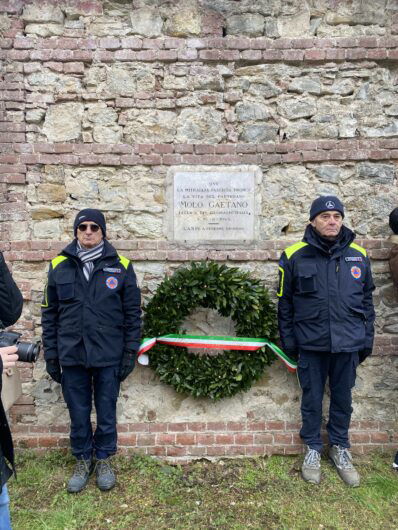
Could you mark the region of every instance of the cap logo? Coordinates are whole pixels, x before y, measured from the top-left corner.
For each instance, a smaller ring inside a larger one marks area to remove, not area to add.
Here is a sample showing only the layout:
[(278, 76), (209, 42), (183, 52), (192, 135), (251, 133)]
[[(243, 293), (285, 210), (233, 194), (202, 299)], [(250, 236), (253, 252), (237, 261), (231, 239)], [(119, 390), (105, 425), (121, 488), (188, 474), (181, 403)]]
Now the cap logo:
[(332, 201), (330, 200), (326, 202), (325, 206), (329, 209), (334, 209), (335, 207), (335, 203)]

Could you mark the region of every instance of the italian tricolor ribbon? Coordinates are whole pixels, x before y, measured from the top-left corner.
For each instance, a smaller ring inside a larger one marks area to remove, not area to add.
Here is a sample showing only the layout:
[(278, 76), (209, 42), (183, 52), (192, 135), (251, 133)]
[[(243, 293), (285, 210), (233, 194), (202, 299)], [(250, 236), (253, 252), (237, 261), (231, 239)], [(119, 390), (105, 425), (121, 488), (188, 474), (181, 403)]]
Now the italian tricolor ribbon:
[(261, 339), (242, 337), (206, 336), (188, 335), (171, 334), (153, 338), (145, 338), (141, 341), (141, 345), (138, 352), (138, 363), (145, 365), (149, 365), (149, 360), (146, 354), (156, 343), (182, 347), (230, 350), (236, 350), (255, 351), (265, 346), (269, 347), (275, 354), (285, 365), (290, 372), (295, 372), (297, 368), (297, 363), (286, 355), (277, 345), (266, 339)]

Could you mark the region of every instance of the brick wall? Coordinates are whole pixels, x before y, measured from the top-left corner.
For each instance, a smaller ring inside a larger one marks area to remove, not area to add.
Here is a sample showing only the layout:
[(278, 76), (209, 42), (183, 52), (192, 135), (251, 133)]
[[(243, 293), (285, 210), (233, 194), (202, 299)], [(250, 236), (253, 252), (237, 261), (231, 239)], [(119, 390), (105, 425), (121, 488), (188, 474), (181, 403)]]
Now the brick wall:
[[(120, 115), (125, 109), (171, 108), (179, 112), (183, 91), (166, 89), (156, 83), (154, 90), (142, 90), (128, 96), (117, 94), (107, 97), (89, 92), (51, 90), (44, 86), (32, 90), (28, 76), (43, 71), (80, 80), (92, 66), (121, 67), (133, 62), (175, 73), (175, 68), (222, 66), (231, 70), (253, 65), (272, 65), (303, 69), (364, 70), (382, 68), (394, 75), (398, 59), (398, 38), (395, 25), (383, 35), (344, 36), (323, 38), (315, 35), (287, 38), (232, 36), (223, 37), (223, 23), (218, 14), (207, 12), (201, 35), (194, 37), (99, 36), (90, 34), (87, 29), (65, 29), (62, 36), (41, 37), (29, 34), (24, 10), (31, 2), (18, 1), (0, 2), (0, 13), (7, 22), (0, 43), (0, 59), (4, 65), (0, 79), (0, 245), (24, 294), (25, 311), (17, 326), (27, 338), (38, 332), (40, 300), (48, 261), (56, 255), (70, 237), (70, 222), (75, 213), (68, 202), (57, 206), (63, 228), (59, 238), (35, 237), (30, 191), (52, 168), (111, 168), (131, 171), (143, 167), (160, 174), (172, 166), (188, 165), (233, 166), (247, 164), (259, 166), (265, 174), (275, 167), (304, 167), (308, 169), (328, 164), (343, 168), (365, 162), (396, 166), (398, 158), (398, 132), (388, 128), (377, 137), (360, 132), (351, 137), (332, 137), (288, 138), (280, 133), (270, 141), (242, 142), (233, 114), (243, 92), (232, 87), (220, 91), (204, 90), (197, 95), (196, 105), (222, 111), (227, 137), (218, 143), (206, 140), (178, 143), (177, 139), (150, 143), (128, 142), (123, 135), (121, 142), (101, 143), (84, 134), (70, 141), (49, 141), (43, 134), (43, 118), (27, 120), (27, 112), (41, 110), (45, 113), (53, 106), (67, 102), (103, 101)], [(143, 405), (143, 421), (129, 422), (127, 413), (122, 415), (119, 425), (121, 450), (130, 448), (170, 459), (296, 453), (302, 450), (299, 435), (297, 391), (289, 406), (296, 411), (264, 419), (248, 405), (237, 413), (239, 421), (211, 421), (194, 421), (193, 404), (186, 414), (188, 420), (173, 422), (172, 412), (151, 420), (149, 403)], [(159, 263), (171, 272), (178, 265), (194, 260), (210, 259), (255, 269), (269, 265), (275, 269), (281, 250), (299, 238), (298, 232), (286, 236), (261, 239), (249, 247), (214, 245), (196, 248), (159, 237), (114, 238), (114, 245), (142, 269)], [(61, 398), (41, 405), (34, 394), (34, 384), (46, 378), (42, 366), (33, 368), (20, 365), (26, 393), (11, 410), (13, 428), (18, 445), (39, 448), (67, 446), (68, 423), (58, 424), (56, 418), (48, 422), (46, 414), (57, 405), (63, 411)], [(394, 382), (389, 380), (386, 391), (379, 387), (377, 398), (366, 415), (366, 396), (359, 394), (362, 410), (352, 424), (351, 437), (355, 451), (361, 453), (379, 447), (388, 450), (397, 444)], [(377, 301), (382, 303), (373, 364), (366, 374), (381, 370), (380, 358), (395, 366), (398, 347), (398, 334), (382, 331), (387, 311), (396, 311), (393, 301), (384, 305), (382, 289), (389, 283), (387, 259), (390, 247), (386, 233), (375, 236), (370, 232), (362, 235), (358, 242), (369, 250), (378, 284)], [(102, 15), (102, 2), (73, 2), (83, 20)], [(396, 176), (393, 181), (372, 187), (376, 199), (390, 193), (392, 206), (397, 205)], [(149, 279), (143, 274), (143, 293), (147, 298), (152, 294)], [(125, 401), (126, 411), (135, 407), (134, 399), (130, 395)], [(383, 395), (393, 414), (383, 415)], [(134, 381), (144, 378), (143, 386), (153, 384), (140, 372)], [(15, 235), (19, 223), (27, 227), (24, 233)], [(49, 384), (48, 394), (54, 396), (55, 388)], [(307, 202), (300, 212), (305, 220)]]

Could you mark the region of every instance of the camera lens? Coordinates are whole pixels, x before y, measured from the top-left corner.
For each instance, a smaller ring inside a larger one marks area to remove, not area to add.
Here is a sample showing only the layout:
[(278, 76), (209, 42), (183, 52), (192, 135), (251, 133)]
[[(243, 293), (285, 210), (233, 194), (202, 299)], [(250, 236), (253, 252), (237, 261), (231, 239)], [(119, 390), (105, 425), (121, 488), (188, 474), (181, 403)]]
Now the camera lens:
[(40, 342), (35, 343), (23, 342), (22, 341), (17, 343), (18, 348), (17, 353), (20, 361), (25, 362), (36, 362), (39, 354), (40, 348)]

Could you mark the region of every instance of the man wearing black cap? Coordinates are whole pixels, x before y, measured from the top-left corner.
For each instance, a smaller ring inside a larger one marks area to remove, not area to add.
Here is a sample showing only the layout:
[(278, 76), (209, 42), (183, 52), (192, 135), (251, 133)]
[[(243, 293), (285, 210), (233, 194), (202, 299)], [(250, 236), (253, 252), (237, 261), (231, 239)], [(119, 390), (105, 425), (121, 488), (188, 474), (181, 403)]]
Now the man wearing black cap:
[[(137, 351), (139, 347), (141, 322), (140, 294), (132, 264), (128, 259), (118, 254), (115, 249), (106, 239), (106, 221), (101, 211), (94, 209), (84, 209), (77, 214), (74, 224), (75, 239), (51, 262), (42, 307), (43, 345), (47, 371), (54, 381), (62, 384), (62, 391), (69, 411), (71, 422), (70, 438), (72, 453), (77, 459), (75, 470), (67, 486), (68, 492), (80, 492), (85, 486), (95, 468), (97, 486), (102, 490), (109, 490), (115, 485), (116, 479), (109, 459), (116, 451), (117, 436), (116, 427), (116, 406), (120, 384), (133, 370)], [(93, 393), (97, 416), (96, 429), (93, 434), (90, 417)]]
[(320, 432), (322, 419), (322, 403), (326, 379), (329, 378), (330, 396), (329, 420), (326, 426), (330, 445), (329, 455), (343, 481), (350, 486), (359, 486), (360, 478), (352, 463), (348, 433), (352, 410), (351, 390), (355, 383), (356, 367), (372, 352), (375, 316), (372, 298), (374, 287), (369, 260), (365, 249), (354, 243), (355, 234), (343, 225), (344, 206), (336, 196), (322, 196), (313, 201), (310, 212), (310, 222), (301, 241), (285, 249), (279, 262), (278, 316), (280, 335), (284, 350), (290, 357), (298, 360), (298, 376), (302, 392), (301, 410), (302, 424), (300, 435), (307, 447), (301, 474), (306, 481), (317, 484), (321, 481), (320, 463), (322, 444)]

